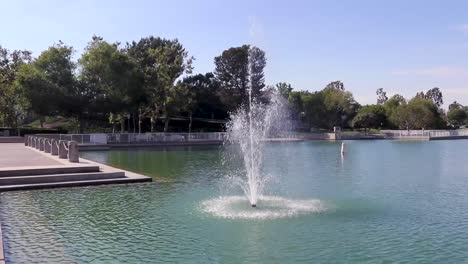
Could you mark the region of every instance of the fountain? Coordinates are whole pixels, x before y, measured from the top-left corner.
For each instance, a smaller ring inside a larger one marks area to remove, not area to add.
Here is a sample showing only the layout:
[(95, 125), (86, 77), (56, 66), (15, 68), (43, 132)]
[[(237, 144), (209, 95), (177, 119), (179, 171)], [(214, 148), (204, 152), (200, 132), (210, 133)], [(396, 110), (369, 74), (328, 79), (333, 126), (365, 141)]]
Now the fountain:
[[(322, 201), (314, 199), (310, 200), (295, 200), (276, 196), (264, 195), (265, 187), (274, 178), (263, 171), (264, 152), (265, 146), (273, 137), (284, 136), (289, 129), (289, 119), (287, 101), (279, 95), (272, 93), (268, 99), (264, 98), (260, 100), (253, 97), (252, 82), (248, 89), (248, 101), (230, 114), (230, 120), (227, 125), (227, 135), (225, 141), (225, 163), (227, 171), (226, 180), (226, 186), (239, 186), (245, 196), (223, 196), (201, 202), (202, 210), (217, 216), (224, 218), (259, 219), (266, 219), (279, 218), (324, 211), (326, 207)], [(245, 206), (249, 202), (249, 211)]]
[(269, 178), (263, 174), (261, 170), (263, 162), (264, 145), (273, 132), (278, 132), (285, 129), (284, 121), (288, 119), (285, 103), (283, 99), (276, 95), (272, 94), (267, 102), (260, 102), (256, 99), (252, 97), (252, 83), (251, 81), (248, 90), (248, 104), (244, 104), (236, 111), (231, 113), (230, 120), (227, 126), (227, 134), (226, 143), (239, 145), (244, 167), (242, 171), (230, 178), (241, 187), (248, 199), (252, 207), (256, 207), (258, 199), (262, 195), (263, 189)]

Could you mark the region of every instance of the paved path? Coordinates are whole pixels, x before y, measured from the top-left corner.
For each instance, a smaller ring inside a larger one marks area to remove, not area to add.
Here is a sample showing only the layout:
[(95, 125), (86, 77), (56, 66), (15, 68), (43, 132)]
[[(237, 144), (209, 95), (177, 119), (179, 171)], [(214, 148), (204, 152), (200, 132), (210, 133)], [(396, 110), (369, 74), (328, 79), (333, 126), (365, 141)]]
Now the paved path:
[(60, 165), (64, 165), (56, 160), (40, 153), (26, 146), (22, 143), (2, 143), (0, 146), (0, 168), (5, 167), (12, 167), (35, 166)]

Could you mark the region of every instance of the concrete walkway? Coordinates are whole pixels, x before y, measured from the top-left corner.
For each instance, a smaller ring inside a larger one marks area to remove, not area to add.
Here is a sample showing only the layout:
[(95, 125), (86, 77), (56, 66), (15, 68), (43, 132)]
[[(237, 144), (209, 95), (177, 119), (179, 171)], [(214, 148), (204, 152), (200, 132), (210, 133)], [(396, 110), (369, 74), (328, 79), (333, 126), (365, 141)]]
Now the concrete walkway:
[(27, 147), (22, 143), (2, 143), (0, 146), (0, 168), (7, 167), (13, 167), (36, 166), (59, 165), (64, 165), (51, 157), (46, 156), (39, 153), (31, 148)]

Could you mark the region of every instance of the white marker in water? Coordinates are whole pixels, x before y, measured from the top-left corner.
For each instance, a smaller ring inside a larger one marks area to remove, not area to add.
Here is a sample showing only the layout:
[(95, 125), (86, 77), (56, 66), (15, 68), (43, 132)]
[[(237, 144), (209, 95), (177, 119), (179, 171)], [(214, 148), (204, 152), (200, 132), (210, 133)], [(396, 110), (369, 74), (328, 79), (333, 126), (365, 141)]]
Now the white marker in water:
[(341, 145), (341, 155), (344, 155), (344, 144), (345, 146), (344, 141)]

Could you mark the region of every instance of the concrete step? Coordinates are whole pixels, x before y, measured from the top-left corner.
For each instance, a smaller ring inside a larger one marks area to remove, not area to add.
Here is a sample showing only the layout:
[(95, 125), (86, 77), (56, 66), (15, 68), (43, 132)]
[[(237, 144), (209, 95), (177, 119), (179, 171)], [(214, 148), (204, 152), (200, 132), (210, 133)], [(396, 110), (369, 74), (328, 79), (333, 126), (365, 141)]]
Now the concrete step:
[(79, 166), (61, 167), (57, 166), (57, 167), (52, 166), (42, 167), (30, 167), (21, 169), (17, 168), (12, 168), (0, 169), (0, 178), (3, 177), (29, 176), (40, 175), (62, 174), (77, 173), (85, 173), (98, 172), (100, 171), (99, 166), (92, 165), (90, 166)]
[(129, 183), (146, 182), (150, 182), (151, 178), (118, 178), (110, 179), (94, 180), (72, 181), (65, 182), (47, 183), (28, 184), (8, 185), (0, 186), (0, 192), (7, 191), (32, 190), (33, 189), (58, 188), (70, 187), (87, 186), (97, 185), (112, 184), (122, 184)]
[(117, 172), (104, 172), (84, 173), (62, 174), (40, 175), (30, 176), (26, 176), (6, 177), (0, 178), (0, 186), (11, 185), (33, 184), (48, 183), (66, 182), (75, 181), (100, 180), (106, 179), (125, 178), (125, 173), (119, 171)]

